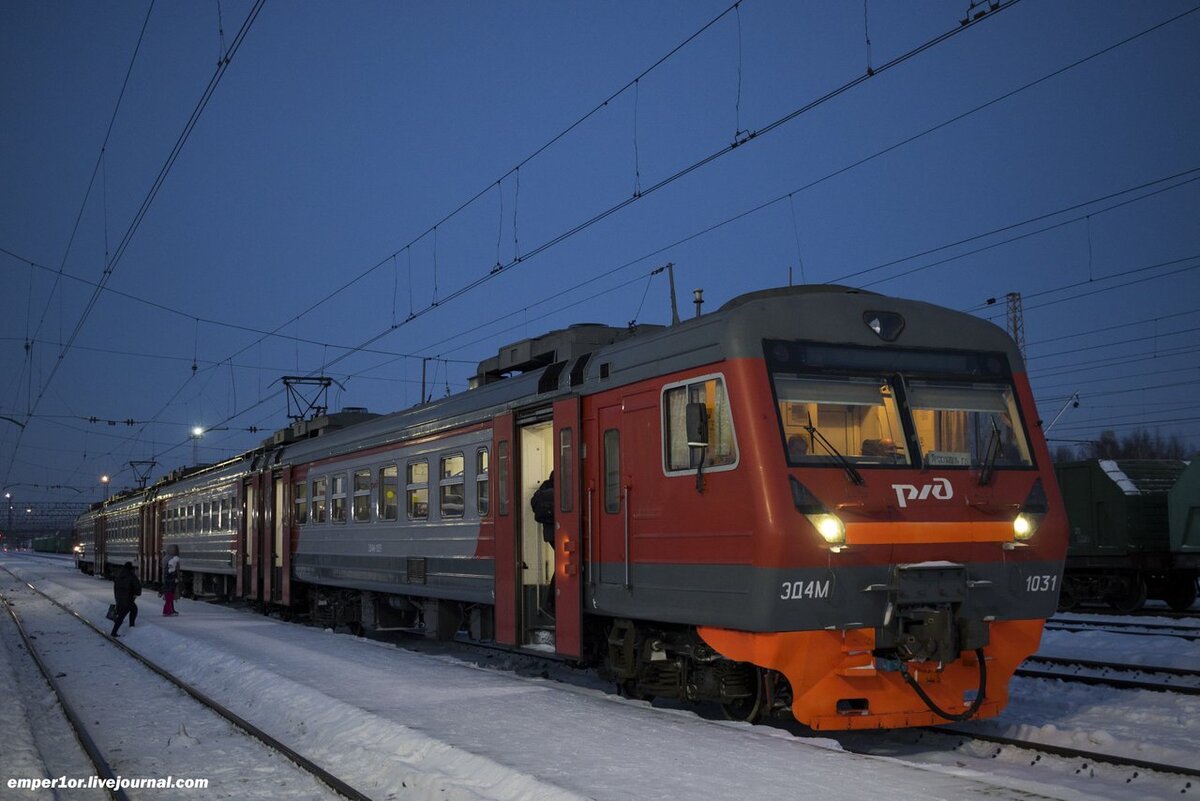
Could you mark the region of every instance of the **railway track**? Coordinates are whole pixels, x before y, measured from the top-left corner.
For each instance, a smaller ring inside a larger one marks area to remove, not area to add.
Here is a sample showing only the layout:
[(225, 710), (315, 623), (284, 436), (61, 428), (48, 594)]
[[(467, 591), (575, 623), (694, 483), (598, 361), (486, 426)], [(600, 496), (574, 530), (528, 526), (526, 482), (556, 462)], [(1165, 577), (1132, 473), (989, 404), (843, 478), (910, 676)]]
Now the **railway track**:
[[(370, 801), (368, 796), (279, 740), (108, 635), (85, 618), (1, 567), (0, 600), (25, 648), (54, 693), (99, 778), (115, 781), (119, 774), (151, 778), (164, 771), (161, 763), (137, 759), (138, 747), (153, 746), (182, 742), (186, 748), (196, 747), (196, 733), (216, 743), (217, 751), (208, 765), (239, 782), (264, 774), (264, 765), (292, 790), (309, 785), (305, 797)], [(149, 688), (136, 700), (122, 696), (122, 687)], [(131, 796), (118, 786), (106, 790), (116, 801), (130, 801)], [(80, 643), (80, 626), (86, 627), (96, 639)], [(90, 671), (79, 664), (85, 652), (94, 656)], [(273, 797), (269, 778), (257, 792)], [(170, 723), (182, 718), (193, 732)], [(186, 756), (189, 764), (197, 763), (194, 751)], [(247, 792), (245, 797), (257, 797), (256, 792)], [(179, 714), (161, 714), (166, 709)]]
[[(1075, 772), (1089, 769), (1090, 763), (1102, 763), (1120, 769), (1143, 770), (1166, 774), (1175, 774), (1181, 776), (1200, 777), (1200, 768), (1192, 766), (1157, 762), (1096, 751), (1045, 743), (1002, 735), (981, 732), (956, 726), (933, 726), (926, 730), (940, 734), (1029, 750), (1042, 754), (1048, 754), (1067, 759), (1081, 761)], [(1179, 792), (1183, 793), (1192, 785), (1188, 781)], [(1127, 782), (1138, 776), (1135, 771)], [(1033, 759), (1030, 764), (1036, 763), (1037, 759)]]
[(1200, 639), (1200, 626), (1193, 626), (1157, 623), (1141, 623), (1129, 621), (1095, 620), (1088, 619), (1064, 621), (1050, 619), (1045, 625), (1046, 630), (1077, 632), (1099, 631), (1134, 636), (1168, 636), (1193, 641)]
[[(1048, 678), (1088, 684), (1111, 686), (1130, 689), (1144, 689), (1200, 696), (1200, 670), (1185, 668), (1118, 663), (1078, 658), (1035, 656), (1029, 659), (1016, 671), (1016, 675), (1033, 678)], [(1101, 671), (1101, 674), (1072, 672), (1042, 668), (1036, 665), (1050, 665), (1059, 667)], [(1157, 675), (1171, 677), (1164, 680), (1153, 680), (1142, 678), (1134, 678), (1129, 674)], [(1194, 683), (1181, 683), (1181, 679), (1191, 679)], [(1113, 672), (1126, 673), (1124, 677)]]

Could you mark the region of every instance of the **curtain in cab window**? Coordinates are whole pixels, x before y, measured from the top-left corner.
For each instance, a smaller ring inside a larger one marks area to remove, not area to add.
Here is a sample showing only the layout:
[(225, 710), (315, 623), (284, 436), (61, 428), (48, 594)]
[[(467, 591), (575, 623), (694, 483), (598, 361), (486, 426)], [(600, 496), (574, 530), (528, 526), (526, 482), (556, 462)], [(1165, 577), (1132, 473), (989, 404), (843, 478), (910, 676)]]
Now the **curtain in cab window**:
[[(669, 470), (693, 470), (699, 465), (700, 453), (704, 455), (704, 467), (734, 464), (738, 458), (727, 394), (721, 378), (713, 378), (667, 389), (664, 395), (664, 425), (667, 465)], [(686, 407), (689, 402), (703, 403), (707, 407), (709, 425), (708, 436), (709, 444), (707, 448), (692, 448), (687, 444), (686, 421)]]

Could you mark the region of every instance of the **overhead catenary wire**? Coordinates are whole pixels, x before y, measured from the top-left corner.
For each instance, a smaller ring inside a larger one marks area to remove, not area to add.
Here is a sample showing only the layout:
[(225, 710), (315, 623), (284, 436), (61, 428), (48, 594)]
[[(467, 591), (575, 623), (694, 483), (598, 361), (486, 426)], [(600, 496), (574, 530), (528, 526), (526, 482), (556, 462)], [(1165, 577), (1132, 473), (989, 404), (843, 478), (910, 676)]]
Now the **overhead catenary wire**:
[[(905, 139), (855, 162), (796, 189), (792, 191), (733, 216), (721, 222), (674, 242), (640, 258), (627, 263), (621, 267), (631, 266), (642, 260), (658, 255), (668, 249), (685, 243), (690, 240), (704, 235), (756, 212), (764, 209), (786, 198), (790, 201), (796, 193), (812, 188), (819, 184), (858, 166), (888, 153), (896, 149), (963, 119), (1011, 97), (1091, 61), (1097, 58), (1178, 21), (1200, 9), (1200, 7), (1196, 7), (1154, 25), (1088, 55), (1012, 90), (974, 107), (965, 112), (950, 118), (915, 135)], [(404, 249), (408, 251), (409, 287), (409, 313), (410, 317), (414, 316), (412, 292), (412, 279), (411, 248), (407, 245)], [(270, 336), (271, 332), (262, 332), (247, 326), (238, 326), (242, 329)], [(704, 30), (703, 28), (679, 46), (681, 47)], [(635, 82), (646, 75), (649, 71), (648, 69), (636, 78), (631, 83)], [(668, 53), (654, 65), (660, 64), (672, 54)], [(503, 215), (503, 195), (501, 191), (500, 195), (501, 209), (501, 215)], [(527, 163), (537, 152), (526, 158), (522, 163)], [(601, 103), (598, 107), (593, 109), (592, 114), (605, 104)], [(188, 312), (177, 312), (186, 316), (193, 316)], [(618, 96), (622, 90), (619, 90), (609, 98)], [(717, 21), (718, 17), (710, 21), (709, 26)], [(584, 120), (586, 116), (576, 121), (576, 125)], [(952, 247), (955, 242), (943, 247)], [(216, 321), (209, 321), (215, 324), (223, 324)], [(734, 8), (732, 5), (725, 13)], [(502, 177), (496, 183), (498, 187)], [(553, 143), (552, 139), (546, 146)], [(500, 266), (499, 259), (496, 266)], [(21, 257), (10, 254), (17, 258)], [(609, 274), (616, 271), (610, 271)], [(278, 328), (274, 331), (278, 332)]]
[[(736, 141), (719, 149), (663, 178), (636, 197), (627, 197), (517, 256), (499, 271), (491, 270), (445, 295), (436, 306), (432, 305), (416, 310), (406, 323), (454, 300), (489, 282), (512, 267), (525, 262), (589, 228), (636, 202), (704, 167), (738, 148), (775, 130), (791, 121), (862, 84), (870, 76), (860, 76), (843, 84)], [(876, 75), (901, 65), (932, 48), (1018, 4), (1022, 0), (1009, 0), (1000, 4), (988, 15), (951, 29), (894, 58), (874, 71)], [(390, 328), (364, 340), (363, 346), (372, 345), (395, 329)]]
[[(868, 76), (861, 76), (844, 84), (757, 130), (662, 179), (656, 184), (643, 192), (639, 198), (628, 198), (610, 207), (524, 253), (518, 252), (505, 268), (524, 262), (587, 229), (645, 196), (673, 183), (747, 143), (778, 128), (805, 113), (843, 94), (861, 83)], [(999, 5), (987, 16), (953, 28), (898, 56), (876, 70), (876, 74), (900, 65), (935, 46), (995, 16), (999, 12), (1016, 5), (1021, 0), (1010, 0)], [(438, 302), (413, 311), (408, 319), (376, 334), (363, 341), (359, 347), (368, 347), (413, 320), (468, 293), (507, 270), (493, 270), (440, 298)], [(385, 259), (315, 303), (297, 316), (302, 316), (374, 271)], [(338, 356), (331, 364), (336, 364), (354, 353), (357, 349)], [(519, 166), (514, 172), (519, 193)], [(492, 188), (489, 183), (473, 200)], [(457, 211), (435, 224), (440, 225), (454, 215)], [(428, 234), (429, 229), (414, 241)], [(516, 226), (514, 217), (514, 238), (516, 235)]]
[[(166, 179), (204, 110), (207, 106), (236, 52), (241, 46), (266, 0), (256, 0), (230, 47), (199, 99), (183, 129), (130, 224), (105, 266), (99, 284), (87, 301), (77, 322), (61, 349), (29, 410), (30, 414), (35, 413), (37, 409), (99, 300), (104, 286), (108, 283)], [(18, 453), (25, 429), (21, 428), (3, 477), (6, 484), (11, 474), (11, 460)]]
[[(1127, 37), (961, 113), (797, 188), (738, 213), (625, 263), (602, 274), (588, 279), (570, 288), (577, 289), (666, 252), (768, 208), (846, 172), (913, 142), (1061, 75), (1175, 23), (1200, 10), (1197, 6)], [(1200, 170), (1196, 168), (1176, 175), (1154, 180), (1119, 192), (1093, 199), (1085, 203), (1051, 212), (1048, 217), (1089, 205), (1168, 180), (1179, 175), (1186, 175)], [(1007, 227), (982, 233), (972, 238), (980, 238), (1007, 230)], [(945, 249), (963, 243), (959, 241), (942, 246), (934, 250)], [(896, 261), (903, 261), (925, 254), (916, 254)]]

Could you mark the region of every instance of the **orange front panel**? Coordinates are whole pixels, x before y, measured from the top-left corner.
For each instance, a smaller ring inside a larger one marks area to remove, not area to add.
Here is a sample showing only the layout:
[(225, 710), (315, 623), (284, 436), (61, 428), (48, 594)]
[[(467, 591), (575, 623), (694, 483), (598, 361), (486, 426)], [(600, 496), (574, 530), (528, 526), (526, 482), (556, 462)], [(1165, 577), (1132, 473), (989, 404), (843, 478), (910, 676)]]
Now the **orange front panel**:
[[(724, 656), (777, 671), (787, 677), (793, 693), (792, 713), (798, 722), (818, 730), (868, 729), (934, 725), (947, 721), (929, 709), (898, 672), (875, 669), (871, 651), (874, 645), (874, 630), (862, 628), (836, 632), (822, 631), (759, 633), (702, 627), (697, 630), (706, 642)], [(987, 675), (986, 698), (974, 717), (981, 719), (997, 715), (1007, 704), (1009, 682), (1016, 668), (1039, 648), (1043, 620), (993, 622), (985, 654)], [(979, 670), (974, 653), (966, 653), (940, 671), (909, 666), (910, 672), (939, 707), (951, 713), (961, 713), (969, 707), (968, 698), (978, 688)], [(848, 710), (865, 701), (866, 711), (839, 711), (839, 701), (845, 702)]]
[(966, 521), (958, 522), (847, 522), (846, 527), (846, 545), (911, 544), (985, 542), (1007, 542), (1013, 540), (1013, 526), (1011, 521)]

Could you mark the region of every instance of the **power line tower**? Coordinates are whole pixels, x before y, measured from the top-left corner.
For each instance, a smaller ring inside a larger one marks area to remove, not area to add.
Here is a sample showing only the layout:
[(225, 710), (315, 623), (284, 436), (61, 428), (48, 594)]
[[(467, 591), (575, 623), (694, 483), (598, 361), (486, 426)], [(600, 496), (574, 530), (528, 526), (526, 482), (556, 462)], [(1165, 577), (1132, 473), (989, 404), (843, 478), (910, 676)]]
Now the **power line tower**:
[(1007, 313), (1008, 331), (1016, 343), (1022, 358), (1026, 357), (1025, 339), (1021, 295), (1017, 292), (1009, 292), (1007, 296)]

